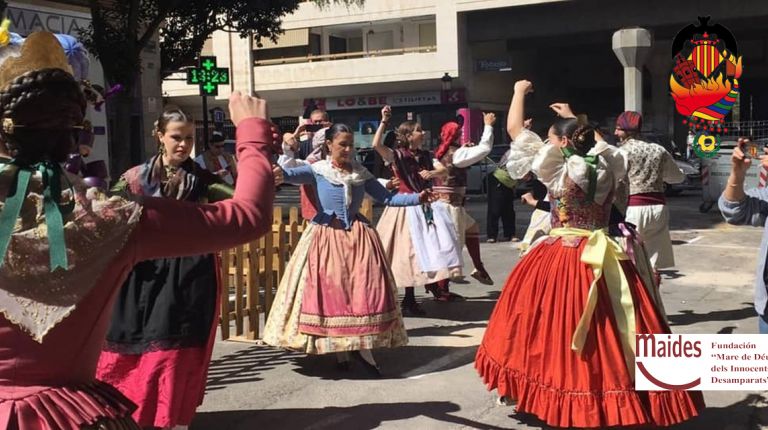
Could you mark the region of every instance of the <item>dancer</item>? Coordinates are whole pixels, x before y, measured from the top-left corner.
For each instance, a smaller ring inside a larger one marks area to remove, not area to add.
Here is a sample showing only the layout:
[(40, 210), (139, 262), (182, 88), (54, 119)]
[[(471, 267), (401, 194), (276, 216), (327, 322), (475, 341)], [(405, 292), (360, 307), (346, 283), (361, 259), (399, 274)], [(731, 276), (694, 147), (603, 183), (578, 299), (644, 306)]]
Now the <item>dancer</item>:
[[(459, 143), (461, 136), (461, 128), (458, 123), (451, 121), (441, 127), (441, 143), (435, 152), (435, 168), (439, 173), (434, 178), (434, 190), (439, 200), (433, 206), (438, 210), (447, 210), (453, 220), (459, 245), (458, 254), (466, 244), (475, 269), (470, 275), (482, 283), (490, 286), (494, 283), (483, 264), (480, 256), (479, 233), (479, 224), (469, 215), (464, 206), (467, 181), (467, 171), (470, 166), (484, 159), (491, 151), (493, 144), (493, 126), (496, 120), (495, 113), (484, 113), (484, 130), (478, 145), (463, 145)], [(427, 286), (427, 290), (433, 294), (438, 301), (462, 300), (462, 296), (449, 292), (449, 280), (443, 280)]]
[[(376, 228), (389, 261), (396, 285), (406, 291), (400, 306), (404, 315), (422, 316), (426, 314), (415, 298), (415, 286), (423, 286), (461, 275), (462, 261), (455, 228), (448, 212), (442, 208), (435, 209), (431, 204), (421, 206), (391, 207), (384, 208)], [(395, 133), (396, 148), (392, 149), (383, 144), (383, 134), (391, 118), (391, 107), (385, 106), (382, 110), (382, 118), (373, 140), (373, 148), (391, 168), (394, 175), (399, 181), (398, 193), (403, 194), (417, 194), (429, 187), (429, 179), (436, 175), (431, 154), (423, 149), (424, 133), (420, 124), (409, 120), (400, 124)]]
[[(285, 182), (299, 184), (313, 184), (317, 191), (318, 213), (304, 232), (280, 283), (265, 327), (263, 339), (268, 345), (315, 354), (354, 352), (353, 356), (374, 376), (379, 375), (379, 369), (370, 350), (377, 348), (402, 346), (408, 342), (401, 314), (396, 305), (397, 292), (387, 259), (377, 233), (358, 212), (366, 193), (379, 202), (393, 206), (414, 206), (431, 201), (431, 192), (425, 189), (418, 194), (390, 194), (353, 156), (353, 131), (345, 124), (336, 124), (326, 131), (325, 158), (310, 165), (282, 169)], [(339, 354), (340, 367), (348, 368), (347, 354)]]
[(138, 429), (130, 416), (135, 406), (111, 386), (95, 379), (96, 361), (106, 333), (115, 295), (134, 265), (140, 261), (178, 255), (193, 255), (218, 251), (257, 239), (270, 229), (274, 183), (269, 157), (270, 144), (274, 139), (264, 101), (234, 93), (230, 99), (231, 118), (237, 127), (237, 145), (241, 163), (241, 179), (232, 200), (206, 205), (147, 197), (135, 203), (117, 197), (109, 198), (95, 188), (87, 189), (78, 178), (62, 171), (60, 165), (73, 148), (75, 134), (82, 125), (86, 100), (54, 35), (40, 32), (31, 34), (10, 56), (0, 47), (0, 135), (14, 158), (3, 167), (0, 177), (0, 256), (0, 398), (0, 429)]
[[(593, 128), (573, 118), (558, 120), (549, 130), (549, 144), (540, 143), (531, 169), (547, 187), (552, 200), (552, 229), (548, 239), (537, 244), (517, 265), (510, 275), (494, 310), (476, 357), (475, 366), (489, 389), (496, 389), (501, 397), (517, 402), (517, 411), (534, 414), (552, 427), (598, 427), (643, 425), (669, 426), (697, 416), (704, 407), (702, 393), (690, 391), (639, 392), (634, 390), (634, 334), (671, 332), (629, 258), (605, 232), (618, 180), (626, 174), (622, 155), (606, 143), (596, 141)], [(522, 125), (524, 95), (534, 89), (529, 81), (517, 81), (509, 115)]]
[(626, 214), (626, 220), (635, 225), (649, 253), (651, 264), (655, 272), (656, 282), (660, 280), (658, 270), (674, 266), (674, 256), (669, 229), (669, 212), (664, 194), (665, 183), (670, 184), (680, 183), (685, 180), (685, 175), (676, 164), (671, 154), (660, 145), (643, 141), (638, 138), (642, 125), (642, 115), (636, 112), (626, 111), (617, 118), (615, 134), (620, 142), (620, 150), (626, 155), (629, 165), (629, 199)]
[[(118, 295), (106, 341), (97, 368), (97, 378), (116, 387), (139, 407), (132, 416), (140, 426), (166, 428), (190, 425), (196, 409), (202, 402), (215, 333), (221, 284), (216, 257), (212, 254), (143, 261), (135, 266)], [(155, 124), (155, 137), (158, 143), (158, 153), (146, 162), (127, 171), (111, 191), (131, 199), (148, 196), (196, 202), (213, 202), (232, 197), (232, 188), (215, 175), (197, 164), (189, 157), (194, 144), (194, 121), (189, 114), (178, 108), (170, 107), (161, 114)]]

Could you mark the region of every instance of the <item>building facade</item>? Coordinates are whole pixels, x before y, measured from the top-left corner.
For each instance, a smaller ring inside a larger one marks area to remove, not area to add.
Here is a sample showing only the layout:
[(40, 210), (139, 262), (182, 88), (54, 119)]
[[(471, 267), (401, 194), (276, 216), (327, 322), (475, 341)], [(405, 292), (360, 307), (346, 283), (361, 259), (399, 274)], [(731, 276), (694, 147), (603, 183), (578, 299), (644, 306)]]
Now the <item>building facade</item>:
[[(498, 112), (497, 143), (508, 141), (502, 130), (514, 82), (522, 77), (534, 81), (535, 90), (526, 109), (534, 119), (535, 130), (544, 133), (554, 117), (547, 105), (557, 101), (570, 102), (577, 112), (586, 113), (612, 131), (614, 118), (624, 109), (623, 68), (611, 48), (612, 33), (622, 28), (639, 26), (650, 30), (654, 44), (642, 67), (642, 97), (646, 129), (683, 143), (685, 130), (676, 117), (668, 86), (672, 64), (671, 41), (679, 30), (705, 15), (731, 29), (743, 49), (745, 65), (742, 98), (737, 114), (743, 119), (766, 118), (767, 113), (757, 108), (768, 87), (768, 63), (765, 55), (767, 42), (762, 23), (768, 16), (768, 2), (740, 1), (738, 9), (726, 2), (709, 0), (669, 2), (654, 0), (648, 2), (512, 0), (366, 0), (364, 6), (331, 6), (322, 10), (309, 1), (283, 20), (284, 33), (276, 43), (239, 38), (237, 34), (217, 32), (206, 47), (206, 53), (217, 56), (219, 64), (231, 68), (231, 85), (208, 105), (224, 107), (231, 88), (256, 93), (270, 101), (271, 115), (288, 131), (311, 103), (326, 109), (334, 120), (357, 128), (359, 146), (366, 146), (370, 140), (364, 132), (377, 122), (382, 104), (392, 104), (395, 122), (411, 118), (422, 122), (434, 146), (441, 123), (454, 117), (459, 107)], [(163, 87), (165, 100), (199, 112), (201, 103), (195, 88), (180, 80), (167, 80)]]

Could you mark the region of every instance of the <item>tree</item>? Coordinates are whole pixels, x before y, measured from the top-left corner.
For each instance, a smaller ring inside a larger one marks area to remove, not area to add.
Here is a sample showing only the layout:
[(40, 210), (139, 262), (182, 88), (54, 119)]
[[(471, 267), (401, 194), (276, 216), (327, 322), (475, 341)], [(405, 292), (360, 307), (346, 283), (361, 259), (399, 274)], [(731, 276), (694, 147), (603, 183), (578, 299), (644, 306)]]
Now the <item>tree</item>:
[[(131, 145), (140, 145), (141, 142), (131, 141), (131, 112), (135, 97), (138, 79), (142, 70), (141, 54), (159, 31), (163, 76), (183, 66), (193, 64), (204, 44), (214, 31), (227, 29), (237, 32), (243, 37), (267, 38), (274, 41), (281, 32), (281, 17), (298, 9), (300, 1), (296, 0), (88, 0), (92, 17), (91, 26), (82, 32), (81, 37), (88, 48), (101, 62), (108, 85), (121, 84), (125, 89), (108, 102), (115, 118), (110, 129), (112, 172), (121, 172), (131, 166)], [(350, 4), (362, 4), (364, 0), (313, 0), (318, 6), (325, 7), (332, 3)]]

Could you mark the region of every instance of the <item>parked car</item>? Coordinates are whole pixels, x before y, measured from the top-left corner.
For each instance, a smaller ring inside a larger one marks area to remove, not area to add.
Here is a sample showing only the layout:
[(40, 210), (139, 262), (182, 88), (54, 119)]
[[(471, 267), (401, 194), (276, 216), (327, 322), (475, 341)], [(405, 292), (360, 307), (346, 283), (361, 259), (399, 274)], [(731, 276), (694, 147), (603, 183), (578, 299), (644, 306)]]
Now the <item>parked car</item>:
[(499, 145), (494, 145), (489, 155), (483, 160), (470, 167), (468, 172), (467, 183), (467, 193), (481, 193), (485, 194), (487, 191), (487, 176), (492, 173), (500, 159), (509, 148), (509, 144), (501, 144)]

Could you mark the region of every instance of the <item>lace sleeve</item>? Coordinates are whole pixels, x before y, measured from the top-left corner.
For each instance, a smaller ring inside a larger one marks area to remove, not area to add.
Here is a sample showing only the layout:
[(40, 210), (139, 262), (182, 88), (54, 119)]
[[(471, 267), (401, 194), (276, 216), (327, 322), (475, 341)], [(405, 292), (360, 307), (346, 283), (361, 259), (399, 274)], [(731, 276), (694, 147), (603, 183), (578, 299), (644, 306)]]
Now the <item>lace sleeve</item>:
[(532, 170), (532, 166), (535, 156), (545, 145), (539, 136), (530, 130), (524, 129), (515, 139), (511, 144), (508, 159), (507, 157), (506, 168), (510, 175), (514, 179), (520, 179)]

